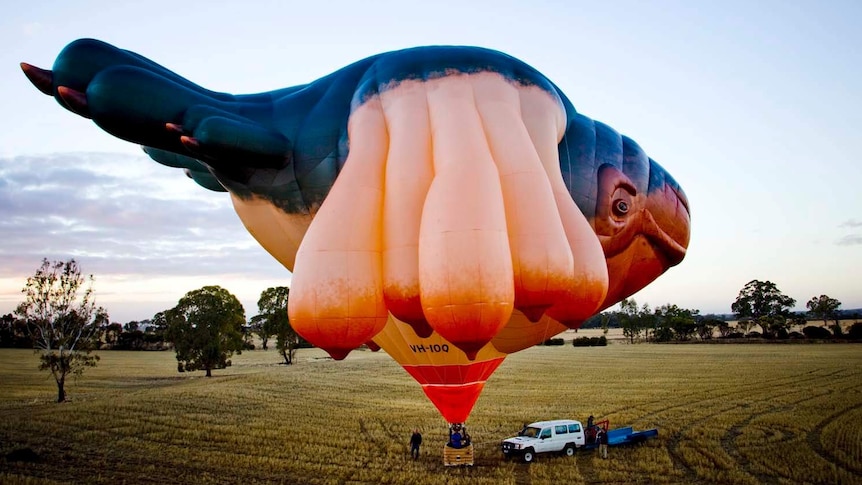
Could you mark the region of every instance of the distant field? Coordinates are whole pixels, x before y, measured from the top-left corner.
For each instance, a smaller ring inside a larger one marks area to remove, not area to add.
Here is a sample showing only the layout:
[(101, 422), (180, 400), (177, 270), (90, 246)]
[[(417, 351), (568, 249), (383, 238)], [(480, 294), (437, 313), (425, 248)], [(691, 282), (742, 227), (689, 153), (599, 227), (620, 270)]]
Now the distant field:
[[(99, 365), (68, 385), (70, 403), (54, 404), (56, 389), (50, 377), (36, 370), (37, 360), (30, 351), (0, 349), (0, 483), (302, 483), (319, 484), (386, 483), (436, 484), (615, 483), (862, 483), (862, 344), (736, 345), (626, 345), (621, 343), (602, 348), (536, 347), (509, 357), (488, 383), (467, 424), (477, 444), (475, 468), (445, 469), (440, 461), (446, 426), (415, 382), (384, 353), (354, 352), (344, 363), (328, 360), (317, 350), (300, 350), (298, 366), (281, 366), (276, 352), (252, 351), (235, 357), (233, 366), (206, 380), (201, 373), (178, 374), (172, 352), (102, 352)], [(502, 461), (498, 441), (513, 434), (524, 421), (570, 417), (583, 420), (590, 414), (639, 429), (659, 427), (659, 438), (638, 446), (612, 448), (606, 461), (587, 451), (572, 458), (542, 455), (531, 465)], [(421, 428), (425, 438), (419, 462), (409, 460), (407, 442), (413, 427)], [(8, 454), (27, 447), (38, 455), (37, 462), (8, 460)]]

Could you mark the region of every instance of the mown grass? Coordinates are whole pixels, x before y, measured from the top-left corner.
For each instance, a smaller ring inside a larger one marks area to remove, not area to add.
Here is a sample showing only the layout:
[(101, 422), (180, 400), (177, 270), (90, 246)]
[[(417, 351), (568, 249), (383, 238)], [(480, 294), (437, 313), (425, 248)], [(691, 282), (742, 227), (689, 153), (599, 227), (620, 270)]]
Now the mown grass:
[[(281, 366), (276, 352), (252, 351), (233, 358), (234, 365), (207, 379), (201, 373), (178, 374), (172, 352), (102, 352), (99, 365), (68, 385), (70, 402), (56, 405), (53, 380), (36, 370), (37, 360), (30, 351), (0, 349), (0, 483), (410, 483), (415, 485), (445, 483), (802, 483), (862, 483), (862, 348), (857, 344), (801, 345), (615, 345), (602, 348), (538, 347), (510, 356), (488, 383), (467, 424), (476, 444), (476, 467), (456, 470), (442, 466), (441, 455), (446, 425), (414, 381), (383, 353), (355, 352), (344, 362), (329, 361), (317, 350), (300, 350), (298, 366)], [(611, 448), (610, 459), (601, 461), (593, 452), (579, 452), (574, 459), (543, 455), (532, 465), (502, 461), (498, 440), (512, 435), (524, 421), (569, 417), (585, 420), (589, 414), (611, 420), (611, 424), (660, 429), (659, 438), (638, 446)], [(410, 461), (407, 442), (414, 426), (423, 430), (422, 459)], [(8, 460), (10, 452), (30, 448), (39, 460)]]

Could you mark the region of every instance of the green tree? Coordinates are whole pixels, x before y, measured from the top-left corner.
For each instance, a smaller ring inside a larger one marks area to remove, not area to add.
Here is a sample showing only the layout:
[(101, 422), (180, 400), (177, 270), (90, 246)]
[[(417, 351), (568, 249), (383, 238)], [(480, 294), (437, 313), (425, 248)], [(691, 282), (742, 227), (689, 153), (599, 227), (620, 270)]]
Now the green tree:
[(641, 321), (639, 314), (637, 303), (634, 299), (623, 299), (620, 303), (620, 308), (619, 323), (623, 330), (623, 335), (629, 339), (630, 343), (634, 343), (635, 338), (637, 338), (642, 330)]
[(723, 320), (717, 320), (715, 328), (719, 331), (719, 336), (723, 338), (728, 336), (733, 330), (729, 323)]
[(0, 347), (9, 348), (33, 348), (32, 341), (29, 336), (28, 325), (25, 321), (16, 317), (12, 313), (4, 314), (0, 321)]
[(701, 340), (707, 340), (712, 339), (713, 333), (717, 328), (721, 333), (721, 326), (726, 323), (712, 315), (708, 315), (701, 318), (697, 319), (696, 331)]
[(252, 317), (249, 321), (251, 332), (256, 335), (261, 339), (261, 346), (263, 350), (268, 350), (268, 343), (270, 338), (273, 334), (267, 326), (264, 315), (259, 314)]
[(84, 279), (75, 260), (50, 262), (44, 258), (42, 264), (33, 276), (29, 277), (22, 291), (25, 295), (25, 300), (17, 308), (15, 313), (28, 323), (27, 327), (41, 362), (39, 369), (50, 371), (58, 387), (58, 402), (63, 402), (67, 399), (64, 385), (68, 375), (81, 375), (86, 367), (94, 367), (99, 357), (91, 354), (100, 326), (108, 321), (108, 315), (104, 309), (95, 305), (92, 274)]
[(113, 347), (117, 342), (122, 331), (122, 324), (115, 322), (106, 326), (104, 330), (105, 339), (105, 343)]
[(787, 329), (787, 320), (791, 308), (797, 303), (794, 299), (783, 294), (772, 281), (766, 281), (752, 280), (743, 287), (731, 308), (738, 320), (747, 317), (752, 319), (754, 323), (761, 326), (764, 336), (768, 336), (781, 329)]
[(638, 313), (639, 326), (644, 333), (644, 338), (648, 340), (656, 340), (656, 334), (660, 329), (660, 323), (656, 313), (652, 310), (648, 304), (644, 304)]
[(206, 377), (211, 377), (211, 370), (224, 368), (231, 364), (229, 358), (235, 353), (241, 353), (243, 346), (243, 337), (242, 328), (245, 322), (245, 312), (240, 302), (233, 294), (218, 286), (207, 286), (188, 292), (179, 302), (177, 306), (164, 312), (164, 318), (167, 324), (165, 338), (174, 344), (179, 371), (206, 370)]
[(155, 314), (151, 320), (153, 332), (161, 340), (165, 341), (165, 336), (167, 332), (168, 327), (168, 323), (165, 310)]
[(812, 297), (807, 303), (808, 313), (814, 318), (823, 320), (825, 326), (827, 326), (829, 320), (834, 320), (837, 325), (838, 323), (838, 309), (841, 305), (840, 301), (825, 295), (821, 295), (818, 297)]
[(681, 341), (689, 340), (695, 333), (697, 329), (696, 319), (699, 312), (698, 310), (690, 310), (681, 308), (674, 304), (666, 304), (655, 309), (654, 313), (657, 319), (658, 325), (656, 335), (656, 340), (661, 341), (667, 341), (674, 338)]
[(257, 321), (257, 325), (262, 329), (262, 333), (276, 336), (276, 347), (282, 356), (285, 364), (289, 365), (294, 362), (296, 351), (300, 344), (301, 340), (290, 324), (287, 309), (289, 298), (289, 288), (282, 286), (268, 288), (262, 292), (258, 302), (259, 315), (252, 319)]
[(754, 325), (754, 321), (749, 317), (743, 317), (737, 321), (736, 325), (736, 329), (744, 335), (747, 335)]

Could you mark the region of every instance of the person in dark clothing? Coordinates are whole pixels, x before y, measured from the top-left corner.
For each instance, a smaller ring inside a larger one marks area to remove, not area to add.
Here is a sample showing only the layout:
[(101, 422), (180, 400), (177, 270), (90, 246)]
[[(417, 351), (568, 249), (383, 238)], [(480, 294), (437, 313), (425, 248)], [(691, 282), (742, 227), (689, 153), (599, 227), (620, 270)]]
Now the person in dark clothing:
[(418, 429), (414, 429), (409, 442), (411, 449), (411, 455), (414, 460), (418, 459), (420, 446), (422, 442), (422, 436)]
[(462, 446), (465, 447), (469, 447), (471, 443), (471, 437), (467, 430), (466, 426), (462, 426), (462, 440), (463, 438)]
[(598, 436), (599, 444), (599, 450), (600, 454), (603, 459), (607, 459), (608, 455), (608, 433), (600, 428), (599, 437)]
[(462, 448), (463, 445), (462, 440), (462, 435), (457, 430), (450, 435), (450, 446), (454, 448), (458, 449)]
[(462, 441), (463, 437), (462, 432), (462, 426), (460, 423), (456, 423), (450, 426), (448, 447), (457, 448), (462, 448), (463, 444)]

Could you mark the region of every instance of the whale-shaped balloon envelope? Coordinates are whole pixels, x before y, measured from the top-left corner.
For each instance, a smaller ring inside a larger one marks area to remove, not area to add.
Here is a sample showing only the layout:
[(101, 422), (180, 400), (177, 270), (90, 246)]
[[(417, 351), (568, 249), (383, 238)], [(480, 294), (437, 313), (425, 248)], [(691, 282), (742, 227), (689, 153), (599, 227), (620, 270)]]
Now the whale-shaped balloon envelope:
[(206, 189), (228, 192), (236, 211), (249, 233), (293, 274), (288, 312), (295, 331), (339, 360), (362, 344), (382, 347), (414, 377), (448, 422), (465, 421), (489, 377), (508, 354), (536, 345), (638, 291), (684, 257), (690, 234), (689, 203), (679, 184), (634, 141), (581, 114), (555, 84), (526, 63), (495, 50), (454, 46), (419, 47), (370, 56), (307, 84), (256, 94), (237, 95), (208, 91), (140, 55), (91, 39), (80, 39), (63, 48), (51, 71), (22, 63), (23, 72), (38, 89), (115, 136), (141, 145), (156, 162), (180, 169)]

